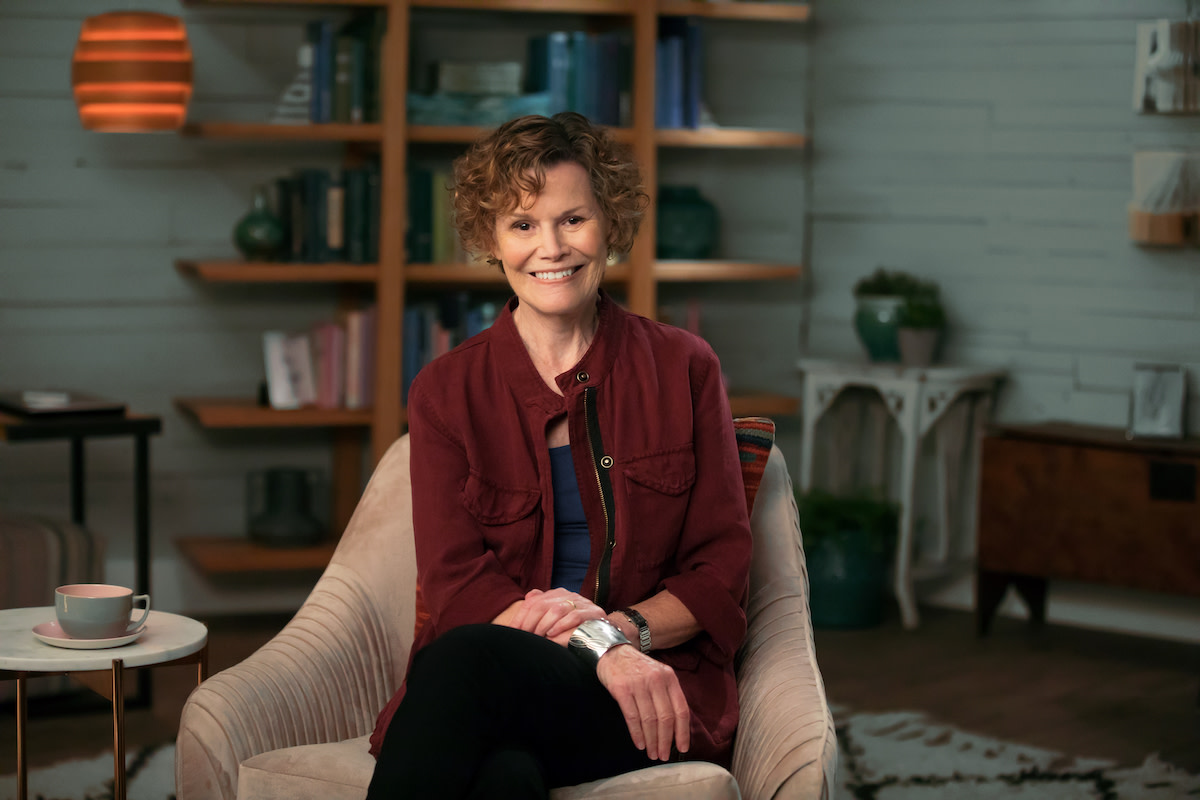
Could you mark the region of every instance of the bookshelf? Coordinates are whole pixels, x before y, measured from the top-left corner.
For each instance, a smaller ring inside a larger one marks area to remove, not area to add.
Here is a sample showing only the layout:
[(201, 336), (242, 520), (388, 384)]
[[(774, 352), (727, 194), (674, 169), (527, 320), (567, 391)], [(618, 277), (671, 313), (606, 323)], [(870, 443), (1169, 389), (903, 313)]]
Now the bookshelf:
[[(258, 406), (253, 398), (177, 398), (175, 406), (198, 425), (213, 430), (325, 428), (332, 432), (333, 530), (341, 532), (361, 494), (362, 442), (369, 441), (371, 463), (376, 463), (405, 428), (401, 366), (403, 316), (410, 291), (431, 292), (475, 289), (499, 293), (506, 289), (504, 278), (493, 266), (455, 263), (406, 263), (403, 225), (393, 223), (407, 218), (407, 175), (410, 164), (426, 149), (454, 151), (476, 139), (486, 128), (472, 125), (409, 125), (405, 98), (410, 84), (410, 40), (414, 34), (414, 15), (489, 15), (518, 26), (532, 18), (551, 16), (579, 21), (585, 27), (629, 29), (632, 40), (632, 125), (613, 129), (617, 139), (631, 148), (643, 168), (652, 202), (628, 261), (609, 267), (605, 282), (633, 311), (652, 317), (657, 314), (659, 285), (793, 281), (805, 276), (805, 264), (747, 259), (668, 261), (655, 259), (655, 212), (659, 151), (777, 151), (805, 154), (811, 144), (806, 131), (729, 127), (706, 129), (656, 129), (655, 124), (655, 50), (660, 17), (689, 15), (744, 25), (786, 25), (801, 29), (812, 17), (810, 5), (784, 2), (696, 2), (689, 0), (224, 0), (188, 0), (194, 5), (311, 7), (314, 18), (330, 8), (383, 8), (389, 20), (379, 59), (385, 79), (380, 90), (381, 122), (369, 124), (275, 124), (212, 120), (190, 121), (182, 135), (210, 141), (342, 144), (350, 161), (367, 152), (380, 156), (381, 219), (378, 262), (370, 264), (326, 263), (263, 263), (224, 258), (178, 260), (174, 267), (185, 279), (212, 284), (328, 283), (348, 292), (371, 293), (377, 310), (374, 398), (369, 410), (307, 409), (280, 411)], [(196, 536), (178, 541), (184, 556), (203, 572), (220, 573), (260, 570), (319, 569), (327, 562), (335, 543), (295, 552), (259, 547), (239, 538)], [(797, 398), (768, 393), (731, 395), (735, 415), (795, 415)]]

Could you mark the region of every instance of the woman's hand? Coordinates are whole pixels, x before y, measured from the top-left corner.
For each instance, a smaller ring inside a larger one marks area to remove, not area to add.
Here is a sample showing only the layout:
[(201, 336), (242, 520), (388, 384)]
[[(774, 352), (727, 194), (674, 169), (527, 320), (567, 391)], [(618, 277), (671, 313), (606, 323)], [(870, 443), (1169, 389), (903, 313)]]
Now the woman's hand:
[(597, 666), (597, 677), (617, 701), (625, 718), (634, 744), (652, 759), (669, 761), (673, 742), (681, 754), (690, 748), (690, 710), (673, 669), (643, 654), (634, 646), (621, 645), (611, 649), (601, 657)]
[(604, 610), (579, 594), (560, 588), (547, 591), (534, 589), (527, 593), (510, 619), (502, 623), (547, 638), (565, 647), (573, 630), (586, 620), (606, 618)]

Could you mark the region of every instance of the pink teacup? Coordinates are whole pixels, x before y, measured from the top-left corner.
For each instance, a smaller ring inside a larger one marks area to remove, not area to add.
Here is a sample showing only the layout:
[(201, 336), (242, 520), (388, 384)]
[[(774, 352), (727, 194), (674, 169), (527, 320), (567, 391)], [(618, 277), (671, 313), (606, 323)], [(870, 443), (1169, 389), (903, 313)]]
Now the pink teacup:
[[(111, 639), (135, 633), (144, 625), (150, 610), (150, 595), (133, 595), (133, 590), (121, 586), (105, 584), (73, 584), (58, 587), (55, 592), (55, 606), (57, 619), (62, 630), (70, 637), (80, 639)], [(132, 610), (138, 601), (144, 601), (144, 612), (138, 620), (131, 621)]]

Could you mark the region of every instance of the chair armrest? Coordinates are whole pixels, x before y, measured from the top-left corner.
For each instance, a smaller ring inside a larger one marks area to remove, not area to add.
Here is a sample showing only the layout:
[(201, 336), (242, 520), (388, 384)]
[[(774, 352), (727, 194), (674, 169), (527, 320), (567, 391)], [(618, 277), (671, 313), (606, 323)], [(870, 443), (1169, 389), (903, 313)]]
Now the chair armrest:
[(254, 755), (285, 747), (345, 740), (371, 732), (378, 713), (395, 689), (393, 655), (397, 651), (394, 627), (371, 601), (354, 570), (332, 563), (295, 617), (280, 632), (245, 661), (210, 678), (190, 694), (182, 713), (176, 755), (176, 792), (180, 800), (234, 800), (240, 763)]
[(737, 670), (741, 715), (734, 749), (732, 769), (744, 798), (751, 800), (774, 798), (802, 798), (810, 800), (832, 796), (837, 764), (837, 747), (834, 725), (816, 658), (807, 596), (808, 584), (797, 509), (791, 483), (782, 455), (776, 446), (769, 459), (751, 518), (755, 549), (751, 569), (747, 637), (740, 652)]

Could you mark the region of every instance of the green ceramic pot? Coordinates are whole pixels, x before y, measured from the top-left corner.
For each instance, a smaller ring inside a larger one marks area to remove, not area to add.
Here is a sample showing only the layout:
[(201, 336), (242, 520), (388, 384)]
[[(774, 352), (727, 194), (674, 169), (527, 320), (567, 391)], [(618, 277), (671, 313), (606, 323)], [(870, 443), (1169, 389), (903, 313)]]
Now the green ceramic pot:
[(700, 194), (696, 187), (688, 186), (676, 187), (660, 186), (658, 195), (656, 221), (656, 257), (662, 259), (709, 259), (715, 254), (719, 223), (717, 211), (714, 205)]
[(854, 320), (855, 330), (870, 360), (876, 362), (900, 362), (898, 335), (901, 308), (904, 304), (904, 298), (896, 296), (858, 296)]
[(875, 545), (871, 534), (860, 530), (849, 530), (823, 537), (805, 551), (810, 589), (810, 607), (812, 623), (815, 627), (846, 629), (872, 627), (881, 624), (884, 604), (886, 561)]
[(255, 188), (252, 198), (251, 209), (236, 225), (233, 236), (234, 244), (247, 260), (268, 261), (279, 258), (283, 252), (284, 236), (282, 222), (270, 211), (268, 194), (265, 187), (260, 186)]

